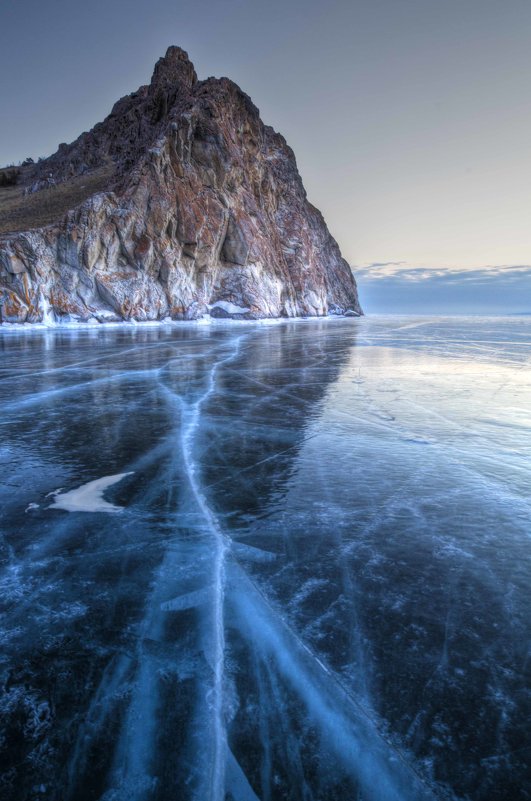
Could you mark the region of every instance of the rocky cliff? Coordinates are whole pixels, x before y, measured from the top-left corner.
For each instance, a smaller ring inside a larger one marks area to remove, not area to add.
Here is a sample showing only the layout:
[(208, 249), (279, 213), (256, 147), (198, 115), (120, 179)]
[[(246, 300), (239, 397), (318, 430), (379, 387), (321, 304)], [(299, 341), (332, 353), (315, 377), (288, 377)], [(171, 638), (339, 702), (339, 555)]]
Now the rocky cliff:
[(62, 144), (54, 155), (19, 171), (20, 207), (4, 220), (0, 237), (0, 309), (2, 322), (37, 322), (45, 320), (194, 319), (205, 314), (243, 318), (361, 313), (354, 279), (319, 211), (308, 202), (293, 153), (281, 135), (262, 123), (256, 106), (234, 83), (225, 78), (199, 81), (185, 51), (172, 46), (155, 67), (151, 83), (117, 102), (108, 117), (70, 145)]

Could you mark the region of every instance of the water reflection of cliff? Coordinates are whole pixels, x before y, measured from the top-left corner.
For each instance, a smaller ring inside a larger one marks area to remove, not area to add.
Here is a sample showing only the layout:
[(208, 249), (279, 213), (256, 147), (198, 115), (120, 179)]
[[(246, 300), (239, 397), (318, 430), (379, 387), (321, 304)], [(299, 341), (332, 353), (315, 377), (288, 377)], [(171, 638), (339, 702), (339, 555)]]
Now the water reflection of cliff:
[[(142, 329), (67, 332), (49, 331), (1, 338), (4, 380), (0, 386), (4, 417), (2, 423), (2, 460), (10, 468), (0, 488), (3, 504), (3, 626), (5, 691), (1, 703), (5, 746), (0, 779), (5, 801), (31, 799), (42, 786), (48, 798), (94, 801), (116, 792), (116, 798), (152, 798), (145, 779), (150, 770), (166, 775), (160, 761), (175, 760), (175, 732), (181, 732), (183, 756), (171, 777), (161, 778), (153, 798), (166, 798), (193, 774), (201, 760), (186, 729), (212, 675), (202, 638), (208, 615), (185, 610), (180, 617), (161, 616), (161, 605), (197, 573), (197, 564), (209, 564), (209, 546), (189, 505), (180, 431), (184, 417), (213, 382), (213, 390), (201, 409), (193, 457), (211, 507), (227, 527), (258, 514), (285, 482), (309, 421), (346, 360), (355, 328), (314, 322), (263, 327)], [(136, 471), (113, 495), (128, 508), (124, 516), (72, 515), (47, 510), (49, 492), (129, 469)], [(170, 704), (160, 719), (160, 704)]]
[[(146, 434), (162, 436), (176, 420), (169, 418), (165, 396), (156, 390), (156, 377), (185, 398), (201, 388), (217, 355), (217, 348), (235, 337), (242, 337), (241, 350), (233, 362), (220, 373), (215, 398), (207, 410), (206, 423), (208, 427), (204, 469), (209, 477), (224, 466), (244, 467), (269, 457), (283, 445), (292, 450), (331, 382), (335, 381), (356, 335), (353, 325), (347, 332), (324, 322), (311, 322), (311, 334), (299, 324), (272, 325), (254, 329), (243, 325), (237, 329), (186, 327), (168, 330), (157, 328), (33, 332), (0, 338), (0, 348), (4, 361), (4, 381), (0, 383), (0, 403), (17, 425), (4, 427), (4, 443), (34, 449), (36, 455), (46, 443), (46, 458), (70, 463), (79, 449), (84, 451), (83, 466), (94, 443), (101, 443), (98, 459), (130, 462), (144, 451)], [(259, 466), (265, 492), (269, 475), (277, 470), (278, 464)], [(272, 424), (279, 439), (263, 431)], [(290, 450), (281, 460), (287, 464), (293, 456)]]
[(319, 414), (324, 397), (348, 361), (350, 351), (356, 339), (356, 327), (314, 322), (304, 326), (293, 324), (265, 328), (242, 342), (240, 355), (223, 369), (218, 382), (219, 390), (205, 409), (203, 429), (199, 440), (203, 473), (207, 488), (212, 484), (212, 497), (216, 507), (222, 513), (231, 514), (231, 525), (263, 510), (274, 492), (282, 489), (305, 435), (306, 429)]

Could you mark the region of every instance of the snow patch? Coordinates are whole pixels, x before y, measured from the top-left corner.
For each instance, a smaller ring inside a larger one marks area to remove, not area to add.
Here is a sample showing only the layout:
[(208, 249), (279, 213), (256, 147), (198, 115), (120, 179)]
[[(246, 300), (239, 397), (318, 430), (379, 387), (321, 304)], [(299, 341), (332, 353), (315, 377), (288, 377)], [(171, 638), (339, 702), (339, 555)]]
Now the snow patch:
[(208, 307), (210, 309), (219, 308), (223, 310), (229, 314), (243, 314), (249, 312), (251, 308), (245, 307), (241, 307), (234, 304), (228, 301), (221, 300), (216, 302)]
[(104, 491), (109, 487), (119, 482), (125, 477), (132, 474), (135, 471), (103, 477), (92, 481), (66, 493), (56, 494), (53, 502), (48, 509), (60, 509), (72, 512), (102, 512), (115, 513), (123, 511), (124, 507), (118, 506), (110, 503), (104, 500), (103, 495)]

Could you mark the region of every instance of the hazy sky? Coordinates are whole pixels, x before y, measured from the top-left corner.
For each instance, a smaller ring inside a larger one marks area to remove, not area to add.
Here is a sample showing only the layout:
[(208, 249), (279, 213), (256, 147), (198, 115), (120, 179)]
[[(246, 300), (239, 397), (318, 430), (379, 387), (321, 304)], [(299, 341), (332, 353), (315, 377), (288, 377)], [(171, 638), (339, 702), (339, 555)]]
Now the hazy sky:
[[(458, 296), (461, 311), (487, 310), (481, 287), (487, 282), (490, 310), (531, 310), (531, 267), (531, 223), (531, 0), (255, 0), (0, 0), (0, 95), (1, 101), (0, 164), (50, 154), (61, 141), (69, 141), (104, 117), (117, 98), (149, 81), (154, 62), (173, 43), (187, 49), (200, 77), (228, 75), (250, 94), (266, 121), (282, 132), (294, 149), (310, 200), (322, 210), (349, 263), (358, 266), (364, 306), (373, 311), (404, 302), (422, 311), (428, 290), (450, 312)], [(474, 270), (459, 286), (458, 275)]]

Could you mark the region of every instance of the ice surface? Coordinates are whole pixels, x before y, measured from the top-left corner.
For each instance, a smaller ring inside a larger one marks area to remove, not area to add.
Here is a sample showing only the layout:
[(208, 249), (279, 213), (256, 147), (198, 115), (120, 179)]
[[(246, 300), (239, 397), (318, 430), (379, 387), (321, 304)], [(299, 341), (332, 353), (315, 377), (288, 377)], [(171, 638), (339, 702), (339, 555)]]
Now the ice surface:
[[(104, 491), (132, 473), (131, 471), (126, 473), (103, 477), (89, 482), (77, 488), (64, 493), (58, 492), (53, 493), (54, 499), (49, 509), (59, 509), (71, 512), (102, 512), (113, 513), (122, 512), (124, 507), (112, 504), (102, 498)], [(35, 509), (35, 504), (30, 506)]]
[(161, 603), (161, 611), (180, 611), (194, 608), (209, 602), (211, 591), (209, 587), (189, 592), (168, 601)]
[[(4, 801), (45, 796), (58, 801), (417, 801), (436, 799), (524, 801), (529, 783), (529, 653), (530, 587), (531, 321), (523, 319), (379, 318), (301, 322), (56, 328), (0, 332), (2, 354), (0, 463), (1, 737), (0, 788)], [(58, 514), (64, 509), (108, 511), (112, 514)]]

